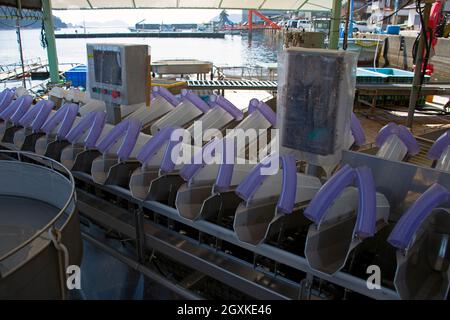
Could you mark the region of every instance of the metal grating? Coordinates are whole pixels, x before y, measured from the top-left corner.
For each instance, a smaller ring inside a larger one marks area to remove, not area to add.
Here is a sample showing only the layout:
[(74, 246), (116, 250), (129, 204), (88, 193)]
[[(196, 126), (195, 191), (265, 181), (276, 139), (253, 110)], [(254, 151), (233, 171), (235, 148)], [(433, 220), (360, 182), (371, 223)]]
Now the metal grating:
[(222, 90), (231, 89), (237, 89), (260, 90), (277, 90), (277, 81), (265, 81), (243, 80), (188, 80), (187, 85), (189, 89), (224, 89)]

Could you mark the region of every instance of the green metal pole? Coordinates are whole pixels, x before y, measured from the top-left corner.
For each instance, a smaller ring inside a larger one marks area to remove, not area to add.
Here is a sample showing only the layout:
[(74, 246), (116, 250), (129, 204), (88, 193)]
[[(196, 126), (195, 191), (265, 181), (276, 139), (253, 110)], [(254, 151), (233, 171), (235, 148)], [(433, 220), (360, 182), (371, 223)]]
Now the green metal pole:
[(56, 44), (54, 30), (54, 26), (52, 12), (52, 8), (50, 0), (42, 0), (43, 15), (44, 27), (45, 32), (47, 41), (47, 52), (48, 60), (50, 75), (51, 82), (55, 83), (59, 82), (58, 57), (57, 58)]
[(328, 48), (331, 49), (336, 49), (338, 48), (339, 38), (339, 31), (340, 19), (342, 4), (342, 0), (333, 0), (331, 21), (329, 37), (329, 43)]

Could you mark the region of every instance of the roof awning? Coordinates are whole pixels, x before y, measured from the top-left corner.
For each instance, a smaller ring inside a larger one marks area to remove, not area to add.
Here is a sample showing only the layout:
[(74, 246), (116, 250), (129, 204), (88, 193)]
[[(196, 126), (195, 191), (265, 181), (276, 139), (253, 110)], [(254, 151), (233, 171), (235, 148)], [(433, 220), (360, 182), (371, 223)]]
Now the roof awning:
[(219, 9), (242, 9), (273, 10), (282, 10), (321, 11), (327, 11), (331, 10), (333, 0), (51, 0), (53, 9), (57, 10), (84, 9), (165, 9)]
[[(24, 9), (37, 10), (41, 10), (42, 5), (41, 4), (41, 0), (21, 0), (21, 7)], [(17, 8), (18, 6), (18, 1), (16, 0), (0, 0), (0, 6), (14, 7)]]

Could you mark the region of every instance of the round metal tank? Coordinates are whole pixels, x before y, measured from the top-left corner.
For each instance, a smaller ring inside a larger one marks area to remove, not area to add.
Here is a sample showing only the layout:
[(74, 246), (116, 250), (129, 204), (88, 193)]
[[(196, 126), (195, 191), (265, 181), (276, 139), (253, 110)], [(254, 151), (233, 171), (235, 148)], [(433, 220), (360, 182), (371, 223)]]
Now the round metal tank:
[(0, 299), (64, 299), (67, 293), (66, 276), (67, 265), (80, 265), (82, 254), (82, 245), (79, 220), (79, 216), (76, 209), (76, 201), (74, 180), (69, 170), (54, 160), (31, 153), (10, 151), (0, 151)]

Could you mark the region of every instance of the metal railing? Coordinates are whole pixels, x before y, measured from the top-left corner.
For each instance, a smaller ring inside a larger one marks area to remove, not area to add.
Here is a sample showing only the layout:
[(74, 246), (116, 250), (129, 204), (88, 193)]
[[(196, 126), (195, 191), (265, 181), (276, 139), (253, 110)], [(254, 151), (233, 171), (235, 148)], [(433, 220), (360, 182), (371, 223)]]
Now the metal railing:
[(268, 69), (261, 66), (215, 66), (216, 72), (216, 78), (220, 80), (227, 79), (232, 79), (263, 80), (276, 80), (276, 74), (272, 72)]
[[(24, 159), (34, 160), (34, 164), (40, 165), (57, 173), (62, 175), (67, 179), (71, 186), (69, 197), (62, 208), (45, 226), (38, 230), (35, 234), (19, 245), (9, 251), (0, 257), (0, 262), (1, 262), (10, 257), (31, 243), (43, 234), (51, 229), (57, 230), (56, 225), (59, 220), (64, 214), (69, 207), (71, 205), (75, 206), (76, 202), (75, 187), (75, 181), (70, 171), (64, 166), (58, 162), (47, 157), (35, 154), (30, 152), (20, 151), (0, 150), (0, 162), (5, 160), (9, 161), (13, 160), (21, 162), (24, 162)], [(17, 159), (13, 157), (14, 155), (18, 158)]]
[(3, 82), (20, 79), (28, 76), (33, 72), (48, 67), (48, 61), (39, 57), (31, 59), (25, 60), (24, 59), (23, 68), (21, 63), (14, 63), (10, 64), (0, 65), (0, 81)]
[[(18, 62), (16, 63), (12, 63), (8, 64), (0, 65), (0, 72), (10, 73), (14, 73), (15, 72), (17, 68), (21, 68), (21, 64), (22, 63)], [(37, 58), (32, 58), (24, 60), (24, 66), (27, 67), (32, 66), (45, 65), (48, 63), (47, 60), (36, 57)]]

